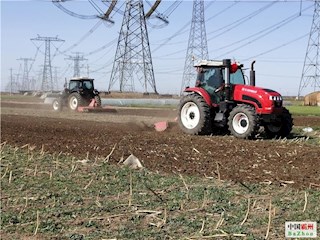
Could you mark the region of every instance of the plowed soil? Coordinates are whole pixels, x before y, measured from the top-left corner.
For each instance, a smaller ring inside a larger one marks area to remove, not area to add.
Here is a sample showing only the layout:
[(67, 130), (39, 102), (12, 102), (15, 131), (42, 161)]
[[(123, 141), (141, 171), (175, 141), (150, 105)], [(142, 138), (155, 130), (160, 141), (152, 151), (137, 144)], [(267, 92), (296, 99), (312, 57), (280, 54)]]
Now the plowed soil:
[[(287, 185), (299, 188), (320, 185), (320, 145), (313, 145), (291, 140), (283, 141), (261, 139), (253, 140), (245, 140), (237, 139), (231, 136), (190, 136), (181, 132), (174, 120), (177, 110), (167, 109), (118, 109), (104, 113), (75, 113), (67, 111), (55, 113), (42, 104), (17, 104), (1, 102), (1, 142), (6, 142), (11, 145), (20, 147), (29, 144), (39, 150), (43, 149), (49, 153), (63, 153), (72, 155), (80, 159), (89, 158), (89, 163), (108, 156), (111, 152), (109, 160), (110, 164), (117, 164), (121, 159), (125, 159), (131, 154), (135, 155), (147, 169), (163, 173), (197, 175), (217, 178), (243, 183), (265, 183), (277, 185)], [(320, 117), (298, 117), (294, 119), (295, 125), (304, 126), (319, 126)], [(156, 132), (153, 127), (154, 122), (169, 119), (169, 128), (163, 132)]]

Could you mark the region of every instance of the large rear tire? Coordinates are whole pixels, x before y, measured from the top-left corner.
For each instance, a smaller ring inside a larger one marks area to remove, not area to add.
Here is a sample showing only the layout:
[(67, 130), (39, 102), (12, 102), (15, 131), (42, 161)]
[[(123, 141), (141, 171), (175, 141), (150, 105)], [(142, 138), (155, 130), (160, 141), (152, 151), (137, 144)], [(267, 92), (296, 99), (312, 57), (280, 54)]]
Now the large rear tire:
[(178, 123), (180, 127), (185, 133), (195, 135), (201, 135), (210, 134), (212, 130), (212, 124), (211, 111), (209, 106), (201, 96), (197, 94), (190, 94), (183, 97), (180, 102), (179, 111)]
[(101, 107), (101, 99), (99, 95), (97, 95), (94, 97), (97, 107)]
[(228, 120), (229, 132), (230, 130), (231, 134), (238, 138), (254, 138), (257, 133), (259, 128), (258, 119), (254, 108), (248, 105), (241, 104), (237, 106), (236, 106), (230, 113)]
[(84, 106), (88, 105), (83, 97), (78, 93), (75, 92), (71, 94), (70, 95), (68, 99), (68, 105), (70, 110), (75, 111), (77, 110), (79, 106)]
[(282, 137), (282, 138), (286, 137), (291, 133), (293, 125), (293, 120), (291, 115), (289, 111), (285, 108), (283, 108), (283, 112), (281, 117), (281, 121), (279, 122), (269, 123), (264, 126), (265, 132), (268, 138), (278, 138)]

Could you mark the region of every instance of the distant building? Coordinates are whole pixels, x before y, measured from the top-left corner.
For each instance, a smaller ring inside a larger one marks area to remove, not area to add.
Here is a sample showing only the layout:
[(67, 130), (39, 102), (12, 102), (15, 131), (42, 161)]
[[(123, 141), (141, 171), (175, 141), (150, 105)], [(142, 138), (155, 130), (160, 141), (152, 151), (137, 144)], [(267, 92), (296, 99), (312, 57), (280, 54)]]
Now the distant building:
[(320, 106), (320, 91), (315, 91), (317, 92), (313, 92), (309, 94), (304, 97), (304, 105), (309, 106)]

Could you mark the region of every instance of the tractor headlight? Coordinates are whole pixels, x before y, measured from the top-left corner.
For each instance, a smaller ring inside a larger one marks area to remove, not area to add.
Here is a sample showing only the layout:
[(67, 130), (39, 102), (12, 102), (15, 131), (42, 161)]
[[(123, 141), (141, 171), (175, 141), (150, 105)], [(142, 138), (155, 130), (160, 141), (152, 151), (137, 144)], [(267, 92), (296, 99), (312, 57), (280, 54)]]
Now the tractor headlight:
[(277, 107), (282, 107), (282, 97), (280, 96), (269, 96), (269, 100), (272, 101), (274, 106)]
[(282, 101), (282, 97), (280, 96), (269, 96), (269, 100), (274, 101)]

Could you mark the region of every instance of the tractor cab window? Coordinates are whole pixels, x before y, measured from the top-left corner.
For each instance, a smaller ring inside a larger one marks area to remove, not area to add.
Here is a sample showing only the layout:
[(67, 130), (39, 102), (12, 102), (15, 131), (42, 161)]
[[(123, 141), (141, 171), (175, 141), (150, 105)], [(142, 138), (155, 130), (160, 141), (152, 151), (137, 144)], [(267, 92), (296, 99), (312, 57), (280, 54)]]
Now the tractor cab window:
[(221, 101), (221, 96), (215, 92), (224, 82), (223, 76), (221, 68), (202, 68), (198, 70), (197, 82), (196, 84), (204, 89), (208, 92), (210, 96), (212, 101), (215, 103), (217, 103)]
[(83, 81), (83, 87), (84, 89), (91, 90), (93, 87), (93, 83), (90, 81)]
[(223, 81), (223, 77), (222, 72), (220, 68), (204, 68), (198, 73), (198, 77), (196, 78), (200, 81), (200, 85), (204, 87), (210, 87), (215, 89), (219, 87), (220, 87), (224, 80)]
[(72, 90), (76, 88), (79, 88), (79, 82), (77, 81), (70, 81), (69, 86), (69, 90)]
[(239, 69), (234, 73), (230, 74), (230, 83), (233, 84), (245, 84), (245, 81), (242, 70), (240, 69)]

